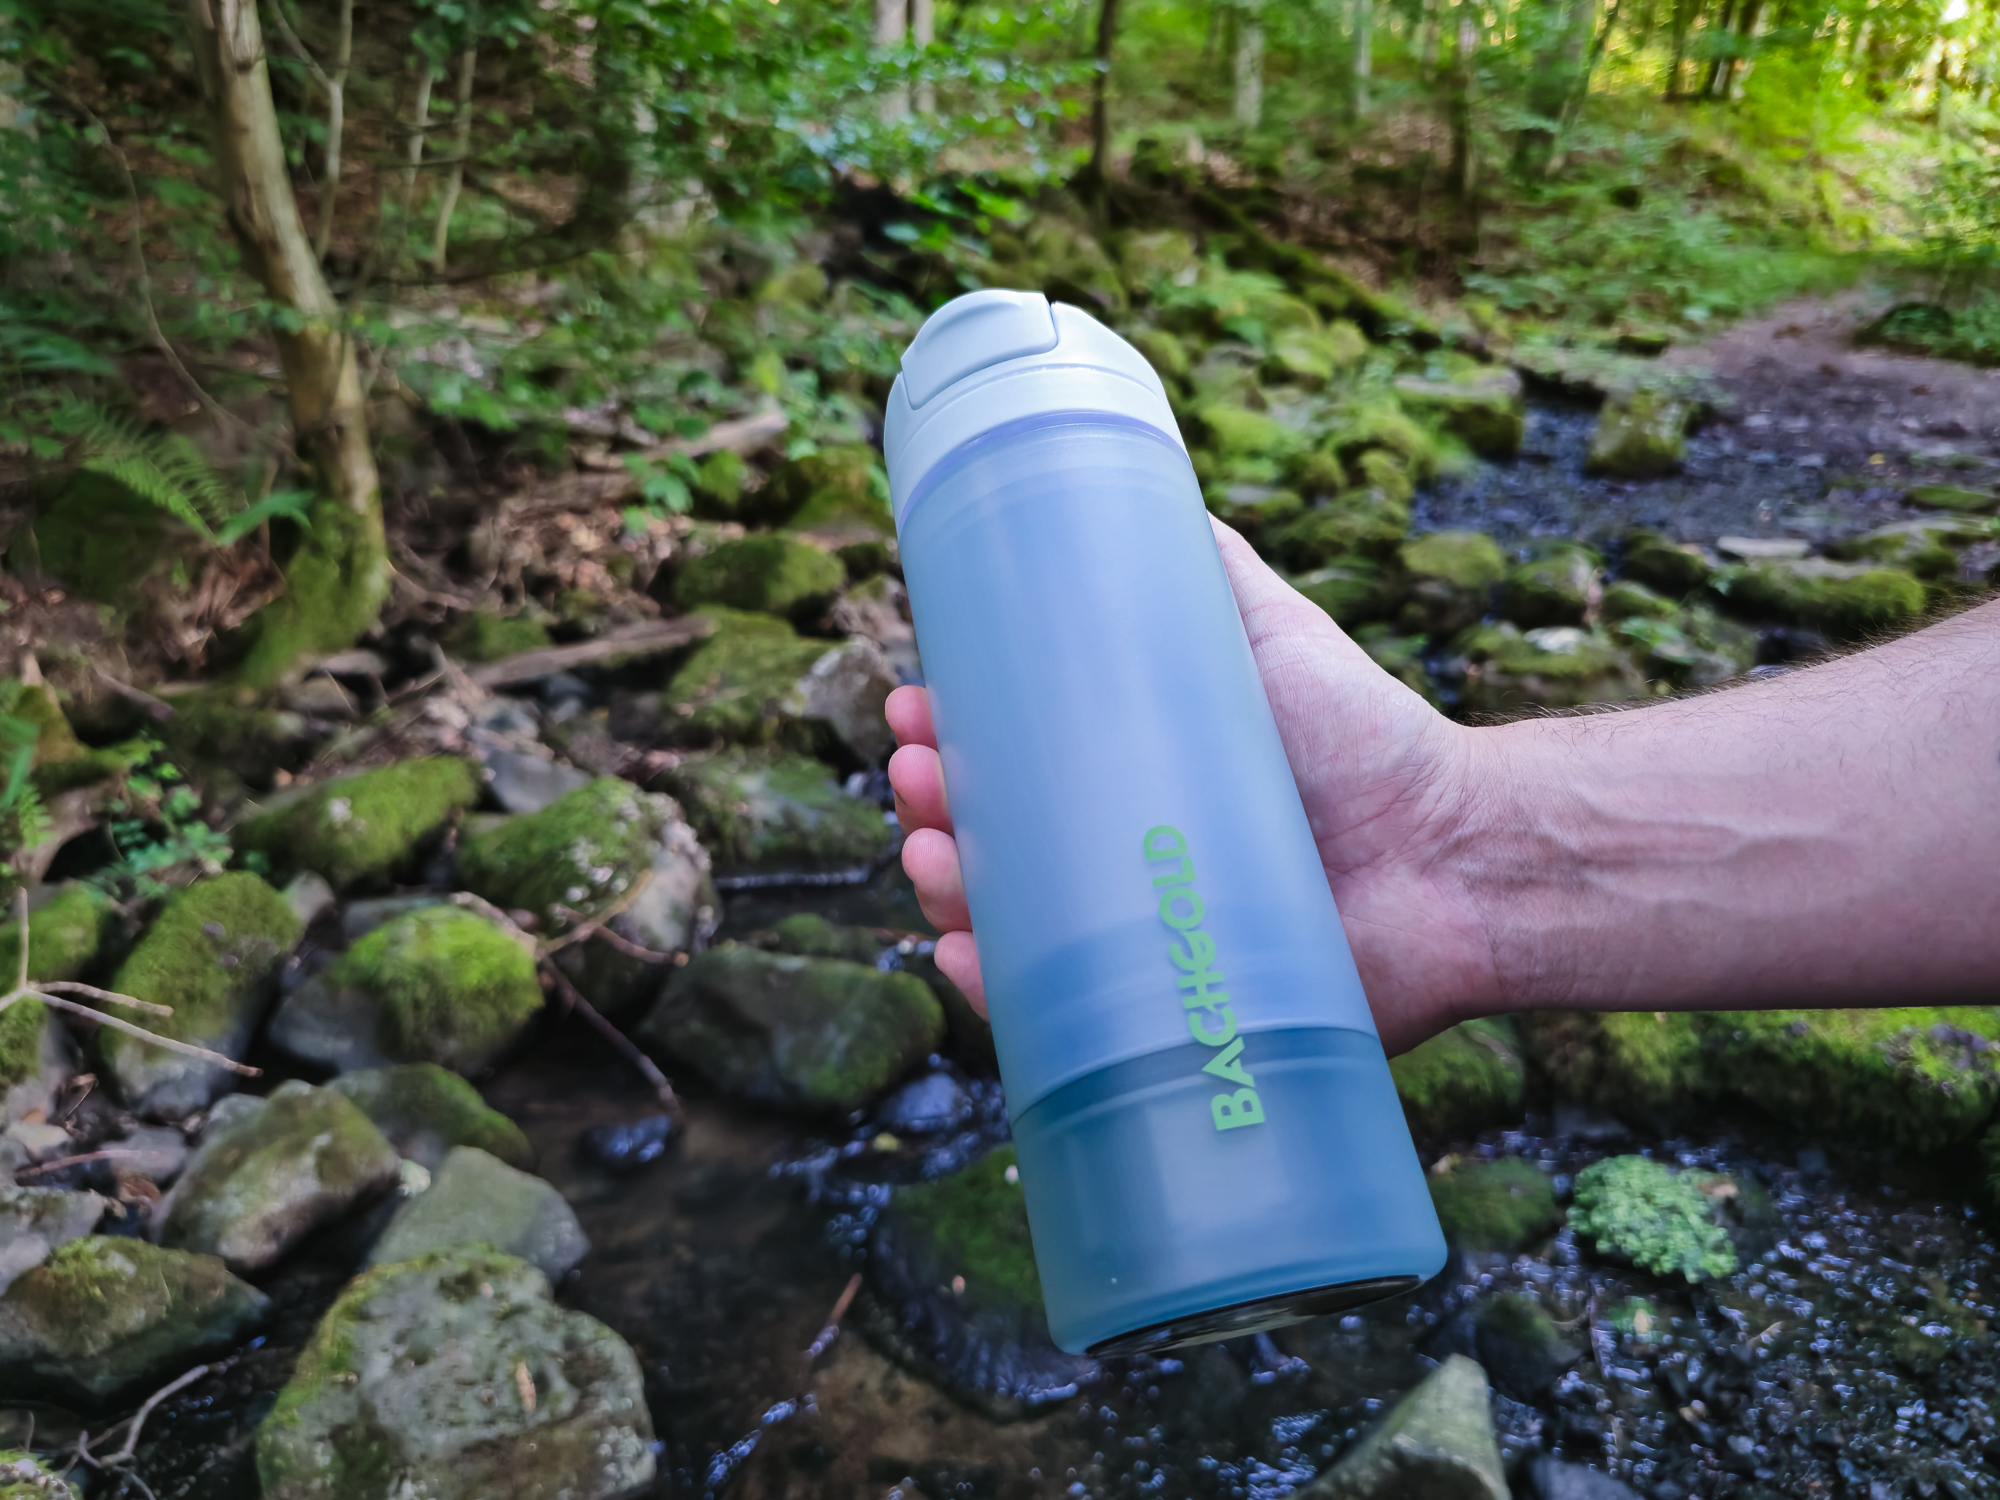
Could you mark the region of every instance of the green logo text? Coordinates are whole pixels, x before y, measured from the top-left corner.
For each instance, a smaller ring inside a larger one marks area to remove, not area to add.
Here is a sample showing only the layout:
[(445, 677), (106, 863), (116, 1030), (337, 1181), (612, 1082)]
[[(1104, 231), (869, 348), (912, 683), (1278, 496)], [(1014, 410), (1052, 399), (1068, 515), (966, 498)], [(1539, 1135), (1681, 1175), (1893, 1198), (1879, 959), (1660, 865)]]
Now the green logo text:
[(1159, 825), (1145, 833), (1143, 855), (1149, 865), (1175, 861), (1176, 869), (1153, 878), (1160, 919), (1172, 933), (1168, 951), (1192, 1036), (1215, 1053), (1201, 1070), (1240, 1088), (1211, 1097), (1213, 1127), (1221, 1131), (1262, 1124), (1266, 1116), (1252, 1076), (1243, 1063), (1244, 1040), (1237, 1035), (1237, 1024), (1222, 974), (1215, 969), (1216, 945), (1211, 935), (1201, 930), (1206, 910), (1201, 896), (1194, 888), (1195, 872), (1185, 836), (1169, 825)]

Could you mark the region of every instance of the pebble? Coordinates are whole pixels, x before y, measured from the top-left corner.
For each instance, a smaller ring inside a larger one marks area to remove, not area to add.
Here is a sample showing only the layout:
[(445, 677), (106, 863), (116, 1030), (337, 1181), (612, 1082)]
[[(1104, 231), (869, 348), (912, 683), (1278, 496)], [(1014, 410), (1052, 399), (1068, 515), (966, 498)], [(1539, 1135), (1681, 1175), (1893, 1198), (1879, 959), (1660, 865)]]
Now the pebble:
[(949, 1073), (935, 1072), (921, 1076), (902, 1086), (886, 1098), (876, 1112), (876, 1124), (885, 1131), (920, 1135), (945, 1133), (962, 1127), (970, 1121), (974, 1113), (973, 1101), (961, 1083)]

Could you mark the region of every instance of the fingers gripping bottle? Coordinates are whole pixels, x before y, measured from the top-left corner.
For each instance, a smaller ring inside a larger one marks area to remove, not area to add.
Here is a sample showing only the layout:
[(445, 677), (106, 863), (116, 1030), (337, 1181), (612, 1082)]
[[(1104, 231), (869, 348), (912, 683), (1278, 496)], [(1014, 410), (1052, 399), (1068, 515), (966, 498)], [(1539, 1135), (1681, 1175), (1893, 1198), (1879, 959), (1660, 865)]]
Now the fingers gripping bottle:
[(1127, 1353), (1249, 1333), (1413, 1288), (1443, 1266), (1444, 1242), (1200, 493), (1159, 377), (1136, 350), (1080, 310), (1025, 293), (981, 290), (946, 304), (916, 334), (888, 402), (885, 445), (902, 560), (935, 722), (1051, 1332), (1070, 1352)]

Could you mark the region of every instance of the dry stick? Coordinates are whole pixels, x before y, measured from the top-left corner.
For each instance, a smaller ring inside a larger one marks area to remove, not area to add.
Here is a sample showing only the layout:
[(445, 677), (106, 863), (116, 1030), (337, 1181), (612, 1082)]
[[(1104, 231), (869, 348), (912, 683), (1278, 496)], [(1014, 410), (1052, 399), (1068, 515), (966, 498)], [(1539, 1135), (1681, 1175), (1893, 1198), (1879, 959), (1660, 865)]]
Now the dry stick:
[(470, 107), (476, 71), (477, 47), (468, 47), (460, 55), (455, 101), (454, 142), (453, 160), (434, 226), (432, 260), (434, 266), (441, 271), (445, 267), (450, 221), (463, 184), (464, 162), (470, 147), (471, 115)]
[(93, 674), (112, 693), (137, 705), (156, 721), (163, 722), (173, 717), (175, 711), (171, 704), (129, 684), (123, 682), (93, 664)]
[(663, 1106), (678, 1120), (683, 1116), (683, 1107), (666, 1076), (648, 1056), (583, 998), (567, 977), (551, 962), (544, 962), (540, 967), (562, 994), (566, 1003), (603, 1037), (644, 1076)]
[(809, 1370), (814, 1363), (839, 1336), (841, 1322), (859, 1291), (863, 1279), (860, 1272), (855, 1272), (849, 1279), (828, 1315), (826, 1322), (813, 1342), (804, 1353), (804, 1361)]
[(17, 1180), (24, 1177), (48, 1173), (100, 1160), (121, 1158), (150, 1156), (156, 1153), (130, 1148), (106, 1148), (86, 1153), (65, 1157), (18, 1169), (13, 1173)]
[(151, 1413), (162, 1401), (211, 1374), (223, 1373), (237, 1362), (238, 1356), (194, 1367), (147, 1398), (129, 1422), (126, 1439), (119, 1451), (105, 1462), (115, 1465), (129, 1464), (134, 1457), (141, 1430)]

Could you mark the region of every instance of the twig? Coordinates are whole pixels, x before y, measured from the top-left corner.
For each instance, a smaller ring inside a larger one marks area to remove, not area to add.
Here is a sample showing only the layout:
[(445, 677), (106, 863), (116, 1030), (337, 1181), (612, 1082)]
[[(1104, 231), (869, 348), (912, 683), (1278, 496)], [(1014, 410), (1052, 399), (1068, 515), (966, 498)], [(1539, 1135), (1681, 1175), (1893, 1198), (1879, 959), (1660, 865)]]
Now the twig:
[(13, 1174), (17, 1178), (48, 1173), (100, 1160), (120, 1158), (150, 1156), (156, 1153), (130, 1148), (106, 1148), (86, 1153), (65, 1157), (18, 1169)]
[(859, 1291), (863, 1279), (860, 1272), (855, 1272), (849, 1279), (828, 1315), (826, 1322), (803, 1356), (808, 1370), (839, 1336), (841, 1322)]
[[(603, 940), (622, 953), (648, 964), (664, 964), (672, 961), (675, 955), (645, 947), (621, 935), (598, 920), (586, 920), (563, 937), (562, 945), (595, 937)], [(557, 913), (568, 913), (568, 908), (557, 907)]]
[(648, 1056), (583, 998), (572, 983), (553, 963), (545, 962), (540, 967), (564, 997), (565, 1003), (612, 1045), (647, 1081), (666, 1110), (677, 1120), (684, 1118), (683, 1107), (666, 1076)]
[[(545, 942), (539, 950), (541, 956), (547, 957), (590, 936), (604, 925), (628, 909), (650, 882), (651, 870), (647, 869), (639, 872), (623, 893), (601, 911), (587, 919), (570, 908), (558, 905), (551, 910), (573, 923), (579, 923), (561, 936)], [(640, 949), (641, 954), (649, 954), (651, 950)]]
[(450, 902), (483, 917), (500, 928), (537, 958), (541, 957), (535, 938), (498, 907), (473, 893), (460, 891), (450, 895)]
[(539, 648), (474, 667), (464, 674), (472, 685), (489, 690), (537, 680), (580, 666), (601, 664), (668, 651), (706, 637), (714, 628), (708, 616), (692, 615), (670, 620), (650, 622), (614, 630), (593, 640), (567, 645)]
[(39, 988), (43, 990), (77, 994), (132, 1008), (142, 1012), (162, 1016), (172, 1016), (172, 1007), (101, 989), (77, 981), (44, 981)]
[(101, 668), (93, 664), (93, 673), (104, 686), (116, 695), (136, 704), (157, 721), (164, 722), (172, 718), (175, 712), (171, 704), (115, 678)]

